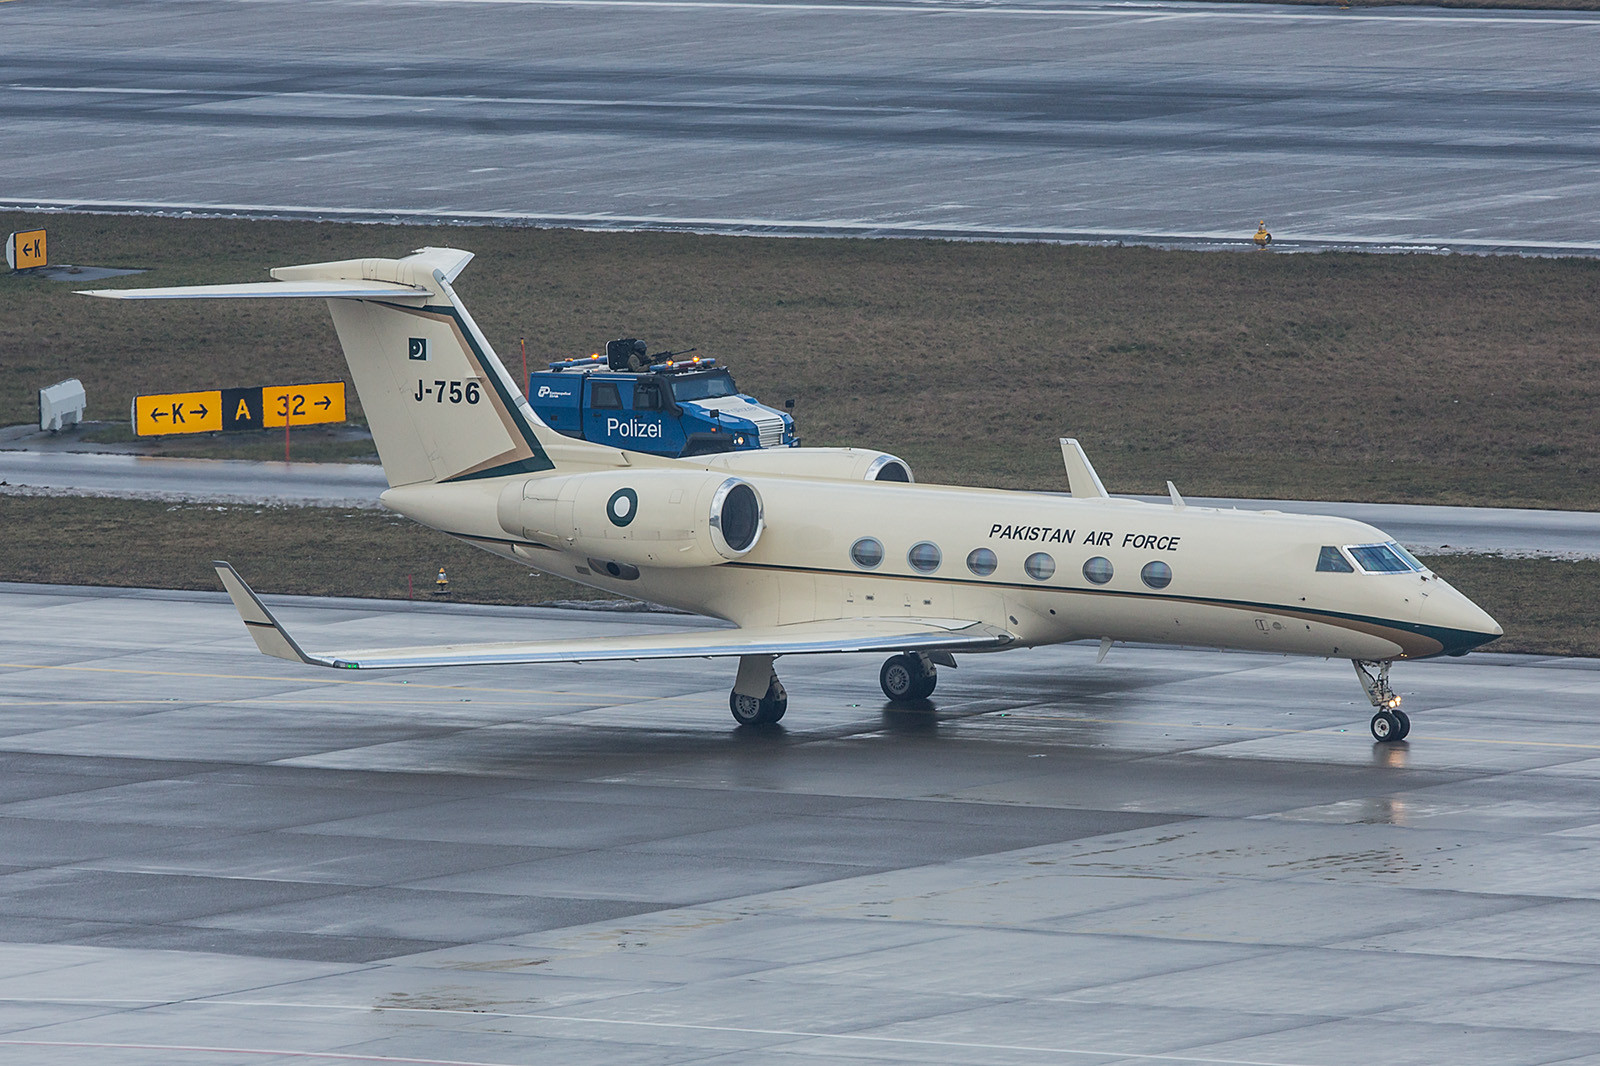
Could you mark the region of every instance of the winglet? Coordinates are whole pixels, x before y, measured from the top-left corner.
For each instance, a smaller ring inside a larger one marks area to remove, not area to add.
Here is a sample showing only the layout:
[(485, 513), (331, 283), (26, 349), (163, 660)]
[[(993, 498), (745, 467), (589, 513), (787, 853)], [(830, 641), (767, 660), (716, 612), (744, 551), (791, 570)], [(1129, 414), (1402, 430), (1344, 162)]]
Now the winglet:
[(262, 653), (283, 659), (315, 665), (332, 666), (337, 664), (330, 660), (308, 656), (285, 630), (255, 593), (227, 561), (213, 561), (213, 565), (224, 588), (228, 593), (248, 630)]
[(1059, 438), (1071, 495), (1076, 498), (1109, 498), (1109, 494), (1093, 468), (1085, 452), (1077, 440), (1072, 438)]

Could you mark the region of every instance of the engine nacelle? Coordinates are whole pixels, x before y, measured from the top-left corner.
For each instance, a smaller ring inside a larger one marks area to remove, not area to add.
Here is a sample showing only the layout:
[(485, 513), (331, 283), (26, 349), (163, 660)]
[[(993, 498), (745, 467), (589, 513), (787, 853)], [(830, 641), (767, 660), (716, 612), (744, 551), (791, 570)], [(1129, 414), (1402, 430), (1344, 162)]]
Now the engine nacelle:
[(859, 480), (909, 483), (915, 481), (907, 463), (891, 454), (871, 450), (851, 448), (772, 448), (724, 453), (698, 458), (694, 461), (729, 470), (754, 474), (772, 474), (844, 480)]
[(760, 494), (747, 481), (718, 472), (643, 470), (598, 472), (527, 480), (508, 484), (498, 500), (498, 523), (510, 534), (588, 556), (607, 573), (614, 567), (683, 567), (715, 565), (744, 556), (755, 546), (765, 525)]

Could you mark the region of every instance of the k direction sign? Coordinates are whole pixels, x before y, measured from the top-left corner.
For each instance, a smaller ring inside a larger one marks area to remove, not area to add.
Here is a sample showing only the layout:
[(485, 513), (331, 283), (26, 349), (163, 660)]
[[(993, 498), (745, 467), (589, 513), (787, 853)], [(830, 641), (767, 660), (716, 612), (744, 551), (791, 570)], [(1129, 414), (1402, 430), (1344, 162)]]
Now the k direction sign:
[(134, 431), (141, 436), (290, 427), (304, 425), (342, 422), (347, 420), (343, 382), (228, 389), (134, 397), (132, 413)]
[(46, 241), (47, 237), (46, 230), (22, 231), (11, 233), (7, 241), (6, 252), (8, 266), (14, 270), (23, 270), (46, 266), (48, 261)]
[(133, 403), (133, 421), (136, 434), (143, 436), (182, 433), (214, 432), (222, 430), (221, 395), (218, 391), (136, 396)]

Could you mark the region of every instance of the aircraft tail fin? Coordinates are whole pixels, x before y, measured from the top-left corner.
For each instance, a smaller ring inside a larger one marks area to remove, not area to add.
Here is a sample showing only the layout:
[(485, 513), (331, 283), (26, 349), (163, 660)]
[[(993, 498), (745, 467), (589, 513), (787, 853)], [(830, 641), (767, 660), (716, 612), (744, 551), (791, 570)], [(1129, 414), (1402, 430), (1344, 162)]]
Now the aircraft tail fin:
[[(325, 298), (390, 486), (446, 482), (552, 470), (555, 466), (539, 437), (555, 435), (540, 421), (450, 285), (473, 256), (458, 249), (429, 247), (399, 259), (373, 258), (273, 268), (271, 283), (93, 291), (85, 294), (120, 299), (256, 298)], [(588, 448), (614, 456), (614, 451), (561, 438), (563, 451)]]

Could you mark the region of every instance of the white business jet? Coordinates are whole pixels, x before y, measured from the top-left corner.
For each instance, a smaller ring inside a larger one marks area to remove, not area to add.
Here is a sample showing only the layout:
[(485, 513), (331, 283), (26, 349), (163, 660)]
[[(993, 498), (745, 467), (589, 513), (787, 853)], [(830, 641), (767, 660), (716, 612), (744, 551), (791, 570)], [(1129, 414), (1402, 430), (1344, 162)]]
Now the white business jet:
[(1169, 482), (1170, 505), (1111, 499), (1076, 440), (1061, 440), (1071, 496), (912, 484), (892, 455), (856, 449), (775, 449), (672, 460), (563, 437), (541, 423), (451, 287), (471, 253), (428, 247), (401, 259), (367, 259), (276, 268), (267, 283), (92, 291), (113, 299), (317, 298), (327, 302), (390, 486), (380, 497), (387, 508), (506, 558), (582, 584), (726, 620), (738, 627), (642, 636), (335, 651), (305, 650), (226, 562), (216, 570), (262, 653), (347, 670), (700, 657), (738, 658), (729, 707), (742, 726), (777, 722), (788, 700), (772, 664), (783, 654), (889, 652), (879, 684), (891, 702), (925, 701), (956, 652), (988, 652), (1086, 639), (1099, 640), (1102, 658), (1115, 641), (1202, 646), (1350, 659), (1375, 709), (1370, 730), (1380, 743), (1404, 739), (1411, 726), (1387, 677), (1392, 661), (1464, 654), (1503, 633), (1493, 619), (1375, 527), (1339, 518), (1189, 507)]

